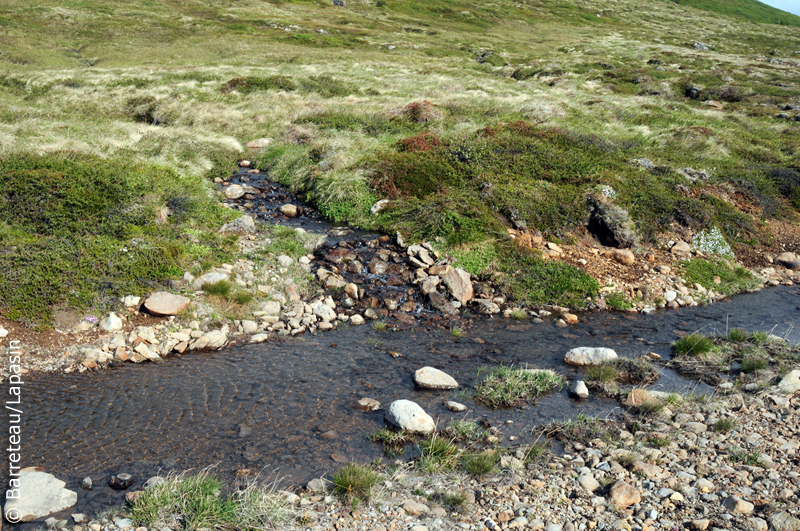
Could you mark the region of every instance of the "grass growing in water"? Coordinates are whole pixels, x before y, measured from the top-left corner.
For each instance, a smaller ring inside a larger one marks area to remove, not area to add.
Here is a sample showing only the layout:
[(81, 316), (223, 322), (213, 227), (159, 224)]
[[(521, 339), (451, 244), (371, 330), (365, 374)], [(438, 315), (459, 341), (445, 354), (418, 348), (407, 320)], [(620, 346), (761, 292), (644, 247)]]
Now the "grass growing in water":
[(222, 495), (224, 484), (206, 471), (195, 474), (175, 476), (144, 490), (128, 509), (128, 516), (139, 524), (150, 527), (159, 522), (172, 528), (201, 529), (240, 529), (246, 531), (261, 530), (268, 526), (278, 526), (288, 523), (294, 513), (285, 500), (272, 486), (259, 486), (252, 484), (227, 496)]
[(694, 333), (685, 336), (672, 344), (673, 351), (676, 356), (698, 356), (713, 351), (715, 347), (713, 341), (709, 338), (698, 333)]
[(564, 381), (562, 377), (548, 370), (535, 370), (501, 366), (490, 369), (482, 368), (479, 373), (488, 371), (483, 380), (476, 386), (474, 400), (490, 407), (510, 407), (524, 402), (533, 401), (541, 394), (564, 387)]

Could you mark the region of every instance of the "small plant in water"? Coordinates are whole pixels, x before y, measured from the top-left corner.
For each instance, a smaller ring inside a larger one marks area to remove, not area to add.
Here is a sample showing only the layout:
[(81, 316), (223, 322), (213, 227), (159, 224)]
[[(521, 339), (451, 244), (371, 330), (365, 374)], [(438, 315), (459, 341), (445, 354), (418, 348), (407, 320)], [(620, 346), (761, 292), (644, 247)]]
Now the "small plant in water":
[(455, 338), (464, 337), (465, 333), (462, 327), (455, 326), (451, 328), (451, 336)]
[(511, 311), (510, 317), (515, 320), (523, 320), (529, 317), (525, 310), (517, 309), (515, 309)]
[(383, 332), (387, 329), (387, 325), (385, 321), (375, 321), (373, 324), (373, 329), (378, 332)]
[(684, 337), (673, 343), (672, 347), (676, 356), (695, 356), (707, 353), (714, 350), (714, 342), (709, 338), (697, 333), (693, 333)]
[(556, 389), (560, 390), (565, 382), (562, 377), (549, 370), (543, 370), (525, 369), (500, 366), (490, 370), (485, 378), (475, 388), (475, 401), (491, 407), (506, 407), (513, 406), (526, 401), (532, 401), (542, 394)]
[(728, 338), (729, 340), (737, 342), (744, 342), (749, 339), (749, 335), (745, 331), (741, 329), (736, 328), (729, 331)]

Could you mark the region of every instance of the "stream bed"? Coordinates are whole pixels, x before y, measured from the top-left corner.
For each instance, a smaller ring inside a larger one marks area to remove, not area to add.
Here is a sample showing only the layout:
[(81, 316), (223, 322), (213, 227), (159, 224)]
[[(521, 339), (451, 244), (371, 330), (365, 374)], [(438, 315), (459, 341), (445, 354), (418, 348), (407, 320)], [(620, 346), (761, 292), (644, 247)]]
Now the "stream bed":
[[(443, 425), (455, 419), (484, 420), (521, 445), (535, 440), (537, 426), (583, 414), (595, 416), (614, 415), (620, 406), (614, 401), (594, 396), (584, 401), (573, 400), (564, 389), (521, 408), (493, 410), (475, 404), (468, 393), (481, 367), (506, 364), (553, 369), (570, 379), (581, 377), (584, 371), (563, 364), (565, 351), (578, 346), (611, 347), (624, 357), (654, 352), (668, 358), (671, 342), (686, 332), (722, 333), (731, 328), (765, 331), (800, 342), (800, 290), (795, 286), (783, 286), (743, 295), (706, 307), (690, 307), (648, 315), (610, 312), (583, 314), (578, 325), (559, 329), (553, 320), (541, 323), (484, 317), (460, 319), (465, 336), (457, 338), (441, 328), (418, 326), (402, 332), (378, 331), (367, 325), (288, 340), (171, 357), (159, 364), (126, 365), (83, 375), (37, 375), (26, 382), (22, 399), (25, 407), (23, 444), (24, 466), (38, 465), (66, 482), (68, 488), (79, 492), (78, 504), (64, 515), (80, 512), (92, 514), (124, 501), (124, 494), (106, 486), (111, 475), (128, 471), (139, 479), (130, 490), (136, 490), (151, 476), (215, 465), (216, 474), (231, 482), (237, 470), (251, 469), (291, 487), (336, 470), (344, 461), (369, 462), (383, 457), (381, 446), (367, 438), (384, 425), (383, 411), (365, 412), (354, 409), (352, 403), (363, 396), (380, 400), (383, 409), (396, 399), (413, 399)], [(437, 391), (415, 389), (412, 372), (427, 365), (441, 369), (457, 378), (463, 390)], [(709, 388), (665, 370), (653, 389), (689, 392), (713, 392)], [(466, 404), (469, 412), (453, 413), (443, 407), (450, 398)], [(79, 488), (84, 477), (91, 477), (95, 486), (90, 492)], [(414, 457), (410, 447), (401, 458)]]

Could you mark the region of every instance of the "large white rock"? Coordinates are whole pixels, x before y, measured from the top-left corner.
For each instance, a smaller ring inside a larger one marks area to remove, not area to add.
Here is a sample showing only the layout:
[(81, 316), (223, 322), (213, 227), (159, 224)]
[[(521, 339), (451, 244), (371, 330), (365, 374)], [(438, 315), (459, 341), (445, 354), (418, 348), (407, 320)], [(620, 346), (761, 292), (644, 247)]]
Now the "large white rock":
[(784, 376), (778, 385), (780, 390), (789, 393), (794, 392), (800, 390), (800, 370), (792, 370)]
[(144, 305), (147, 311), (152, 314), (158, 316), (165, 316), (176, 315), (187, 308), (191, 302), (189, 298), (167, 292), (155, 292), (146, 299)]
[(122, 330), (123, 326), (122, 320), (114, 313), (111, 311), (107, 317), (100, 321), (99, 325), (101, 329), (108, 331), (117, 331)]
[(613, 349), (606, 348), (578, 347), (567, 352), (564, 360), (566, 364), (581, 366), (593, 366), (617, 359), (617, 354)]
[(386, 413), (385, 418), (388, 423), (409, 433), (429, 434), (435, 430), (435, 424), (432, 418), (417, 404), (408, 400), (398, 400), (391, 403)]
[(458, 387), (457, 381), (449, 375), (438, 369), (431, 367), (423, 367), (415, 372), (415, 382), (419, 387), (429, 389), (454, 389)]
[(234, 184), (229, 186), (225, 190), (225, 196), (229, 199), (236, 199), (240, 198), (245, 195), (245, 189), (240, 185)]
[(190, 350), (215, 349), (223, 347), (227, 341), (227, 333), (221, 330), (215, 330), (206, 333), (189, 346)]
[(20, 485), (18, 490), (19, 498), (6, 498), (4, 513), (9, 520), (14, 520), (18, 522), (26, 522), (45, 517), (51, 514), (65, 510), (77, 504), (77, 493), (64, 488), (66, 483), (57, 479), (53, 475), (38, 471), (23, 472), (19, 477)]
[(473, 287), (470, 278), (470, 274), (461, 268), (456, 268), (448, 267), (442, 276), (442, 280), (448, 288), (453, 296), (463, 305), (467, 304), (474, 296)]

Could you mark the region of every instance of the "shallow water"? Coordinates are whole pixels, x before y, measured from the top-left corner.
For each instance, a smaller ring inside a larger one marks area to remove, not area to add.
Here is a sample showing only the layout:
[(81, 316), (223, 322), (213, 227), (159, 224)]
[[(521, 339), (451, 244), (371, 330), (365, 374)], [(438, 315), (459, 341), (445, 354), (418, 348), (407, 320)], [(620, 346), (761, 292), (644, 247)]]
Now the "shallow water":
[[(111, 474), (129, 471), (140, 479), (133, 491), (150, 476), (215, 464), (218, 475), (230, 480), (237, 469), (247, 468), (283, 478), (284, 485), (296, 485), (339, 468), (338, 460), (369, 462), (382, 456), (380, 447), (366, 437), (384, 425), (382, 411), (368, 413), (352, 409), (351, 402), (365, 396), (379, 400), (384, 406), (401, 397), (416, 401), (442, 424), (458, 418), (487, 419), (505, 434), (519, 437), (520, 444), (533, 440), (529, 431), (550, 421), (571, 418), (582, 412), (591, 415), (614, 415), (617, 403), (594, 396), (583, 402), (572, 400), (565, 391), (542, 397), (536, 404), (508, 410), (492, 410), (479, 406), (460, 392), (416, 390), (412, 381), (413, 371), (428, 364), (452, 374), (465, 388), (476, 381), (478, 368), (502, 363), (554, 369), (571, 379), (583, 373), (562, 363), (566, 350), (578, 346), (612, 347), (622, 356), (633, 356), (652, 351), (668, 357), (670, 343), (683, 333), (697, 331), (708, 334), (736, 327), (770, 332), (800, 342), (797, 287), (777, 287), (707, 306), (660, 312), (653, 316), (617, 313), (583, 314), (580, 324), (563, 330), (550, 320), (540, 324), (484, 317), (460, 321), (467, 335), (456, 339), (444, 330), (423, 328), (400, 332), (377, 332), (367, 325), (287, 342), (229, 348), (222, 351), (172, 357), (160, 364), (125, 365), (97, 373), (78, 375), (40, 375), (25, 385), (24, 466), (40, 465), (79, 493), (79, 504), (65, 514), (96, 511), (122, 502), (124, 495), (105, 486)], [(653, 388), (687, 391), (708, 389), (667, 371)], [(468, 404), (470, 413), (455, 414), (442, 407), (449, 398)], [(90, 493), (79, 488), (80, 480), (90, 475), (96, 486)], [(335, 429), (337, 438), (321, 439), (321, 433)]]

